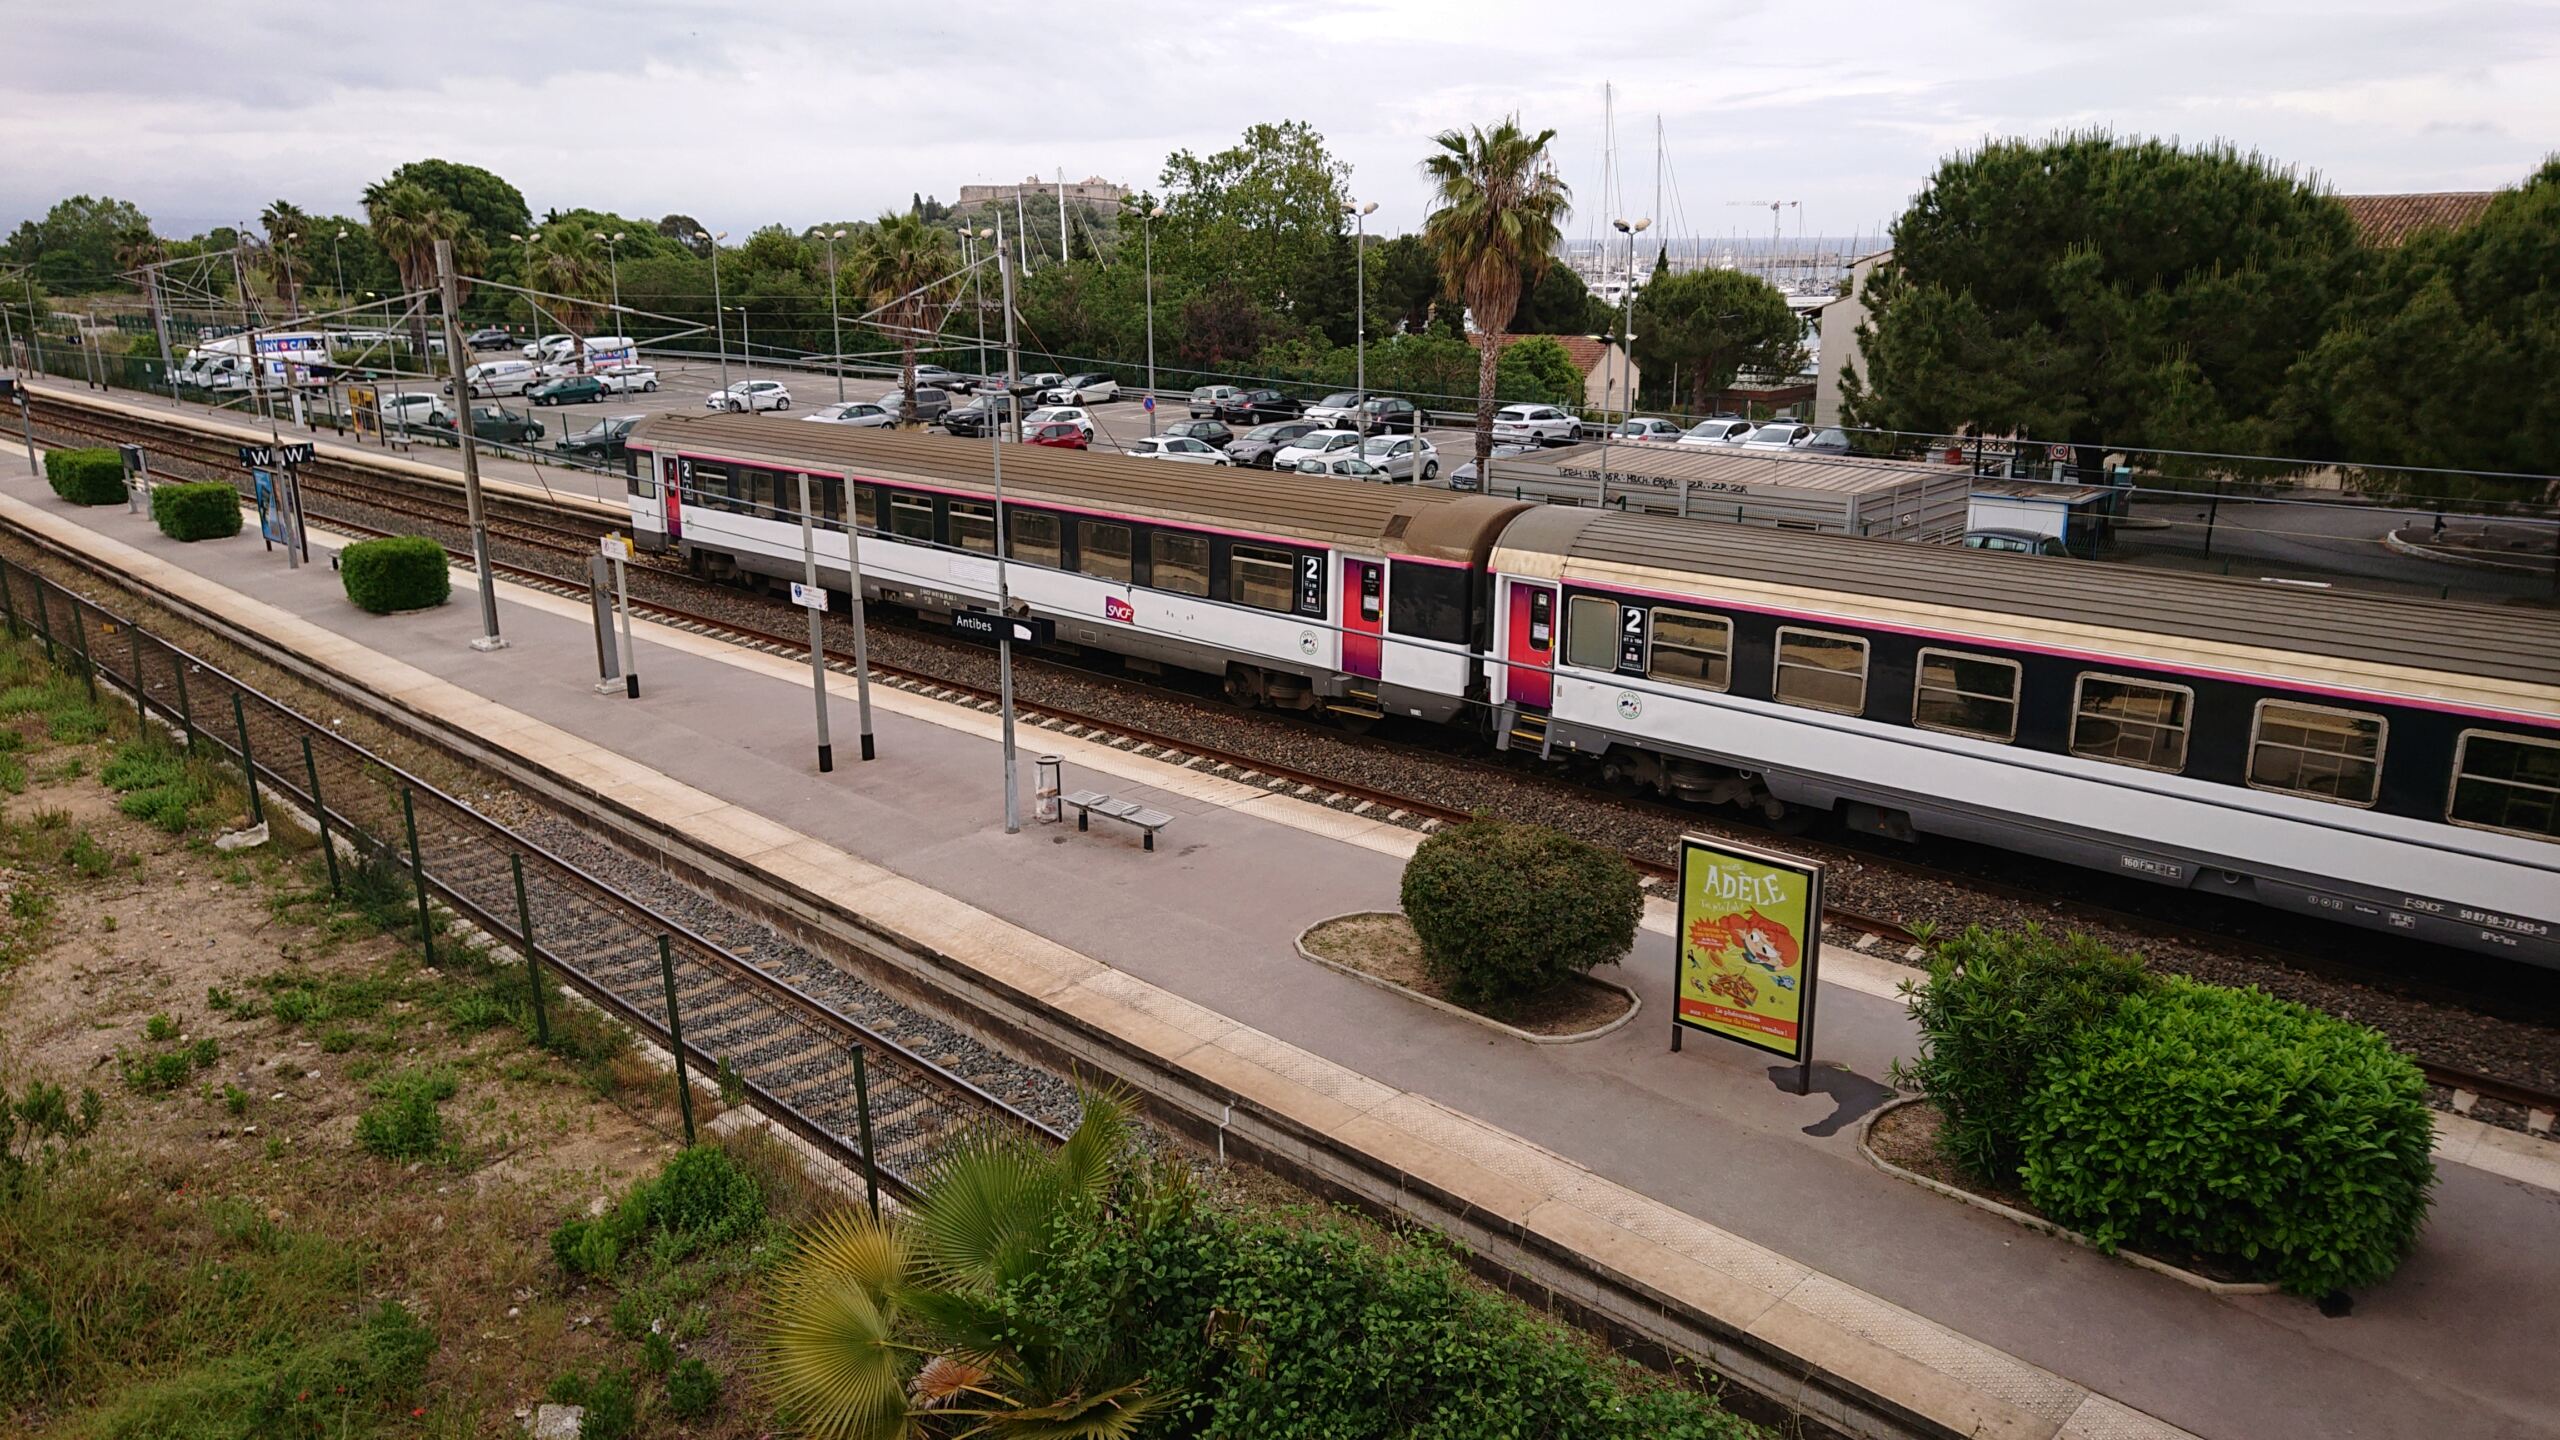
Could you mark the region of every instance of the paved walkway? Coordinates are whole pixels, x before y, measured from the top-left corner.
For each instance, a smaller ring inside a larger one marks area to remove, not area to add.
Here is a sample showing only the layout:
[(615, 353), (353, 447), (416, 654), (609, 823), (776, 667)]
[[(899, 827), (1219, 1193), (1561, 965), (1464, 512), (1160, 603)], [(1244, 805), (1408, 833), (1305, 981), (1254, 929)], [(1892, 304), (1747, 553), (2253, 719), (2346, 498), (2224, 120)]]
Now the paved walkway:
[(15, 475), (5, 490), (631, 759), (1366, 1076), (1513, 1133), (1647, 1197), (2199, 1435), (2547, 1436), (2560, 1428), (2560, 1379), (2548, 1359), (2560, 1321), (2560, 1194), (2449, 1164), (2425, 1239), (2399, 1275), (2337, 1321), (2287, 1297), (2218, 1298), (2033, 1233), (1882, 1175), (1857, 1156), (1854, 1122), (1882, 1098), (1883, 1069), (1911, 1038), (1880, 967), (1842, 963), (1822, 989), (1820, 1089), (1802, 1099), (1780, 1089), (1763, 1056), (1696, 1037), (1681, 1055), (1667, 1053), (1668, 927), (1645, 934), (1620, 976), (1644, 996), (1645, 1014), (1612, 1037), (1570, 1046), (1526, 1046), (1301, 961), (1291, 939), (1325, 914), (1393, 905), (1397, 871), (1413, 834), (1033, 729), (1023, 744), (1068, 755), (1068, 781), (1142, 799), (1179, 817), (1151, 856), (1114, 827), (1002, 830), (993, 716), (876, 687), (880, 760), (854, 764), (851, 681), (836, 682), (837, 774), (815, 775), (805, 666), (644, 626), (641, 702), (593, 694), (592, 638), (575, 604), (511, 591), (502, 613), (512, 649), (476, 655), (471, 607), (379, 620), (349, 608), (325, 566), (290, 575), (253, 541), (178, 547), (119, 510), (74, 512)]

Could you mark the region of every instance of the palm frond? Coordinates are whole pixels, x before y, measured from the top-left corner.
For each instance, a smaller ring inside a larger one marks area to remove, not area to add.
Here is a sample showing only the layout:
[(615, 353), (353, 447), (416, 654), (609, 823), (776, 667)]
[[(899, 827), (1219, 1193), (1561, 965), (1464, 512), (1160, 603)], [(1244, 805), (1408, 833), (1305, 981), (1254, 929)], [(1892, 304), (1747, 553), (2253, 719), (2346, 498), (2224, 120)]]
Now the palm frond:
[(1060, 1192), (1053, 1159), (1018, 1137), (986, 1130), (952, 1144), (928, 1171), (919, 1197), (908, 1214), (916, 1238), (916, 1267), (938, 1284), (991, 1289), (1037, 1255)]
[(765, 1388), (779, 1406), (796, 1415), (810, 1434), (825, 1440), (891, 1440), (908, 1432), (907, 1374), (913, 1364), (913, 1348), (899, 1341), (902, 1320), (896, 1301), (906, 1270), (905, 1246), (896, 1232), (859, 1211), (846, 1211), (821, 1219), (776, 1269), (766, 1307), (760, 1373)]

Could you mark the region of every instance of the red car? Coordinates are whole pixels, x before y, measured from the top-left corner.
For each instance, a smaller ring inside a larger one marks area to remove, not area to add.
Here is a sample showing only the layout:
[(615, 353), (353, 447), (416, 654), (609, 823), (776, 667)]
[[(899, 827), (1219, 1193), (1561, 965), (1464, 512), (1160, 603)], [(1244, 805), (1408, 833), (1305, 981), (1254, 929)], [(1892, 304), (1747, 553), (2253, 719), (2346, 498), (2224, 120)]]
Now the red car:
[(1086, 450), (1090, 448), (1090, 440), (1081, 426), (1071, 421), (1046, 423), (1033, 429), (1025, 438), (1026, 443), (1053, 447)]

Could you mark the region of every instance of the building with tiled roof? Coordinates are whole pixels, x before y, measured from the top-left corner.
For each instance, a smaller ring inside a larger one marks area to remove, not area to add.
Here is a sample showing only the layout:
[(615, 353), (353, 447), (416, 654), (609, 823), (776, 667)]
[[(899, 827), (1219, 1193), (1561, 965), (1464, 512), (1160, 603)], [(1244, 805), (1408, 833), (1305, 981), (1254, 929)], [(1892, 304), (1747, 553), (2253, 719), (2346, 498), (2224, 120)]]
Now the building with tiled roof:
[[(1580, 333), (1538, 336), (1559, 343), (1585, 381), (1583, 403), (1594, 410), (1626, 410), (1625, 396), (1633, 379), (1638, 378), (1641, 370), (1619, 356), (1604, 370), (1601, 362), (1617, 348)], [(1532, 337), (1526, 334), (1505, 334), (1504, 347)], [(1480, 332), (1468, 331), (1469, 344), (1481, 346), (1482, 338)]]
[(2345, 196), (2336, 197), (2349, 214), (2363, 243), (2378, 248), (2392, 248), (2404, 243), (2414, 234), (2429, 229), (2459, 229), (2479, 219), (2497, 192), (2477, 191)]

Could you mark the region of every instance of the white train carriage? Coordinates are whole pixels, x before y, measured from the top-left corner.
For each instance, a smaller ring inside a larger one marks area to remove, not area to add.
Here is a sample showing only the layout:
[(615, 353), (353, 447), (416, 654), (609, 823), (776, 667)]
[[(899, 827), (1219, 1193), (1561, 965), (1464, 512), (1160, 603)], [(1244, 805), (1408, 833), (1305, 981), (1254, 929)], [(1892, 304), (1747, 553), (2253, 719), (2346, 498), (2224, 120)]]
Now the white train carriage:
[[(1126, 457), (1014, 446), (1005, 451), (1008, 590), (1018, 610), (1053, 619), (1061, 643), (1118, 654), (1141, 668), (1169, 666), (1219, 676), (1237, 702), (1327, 712), (1355, 725), (1391, 713), (1442, 722), (1459, 713), (1478, 674), (1474, 637), (1485, 561), (1518, 502), (1304, 476), (1165, 465)], [(634, 537), (645, 549), (677, 551), (702, 570), (787, 581), (802, 576), (798, 477), (810, 475), (821, 579), (839, 592), (850, 587), (846, 500), (850, 488), (866, 597), (936, 615), (996, 604), (996, 527), (988, 443), (937, 435), (772, 423), (763, 417), (708, 414), (651, 417), (628, 440)]]
[(1549, 507), (1520, 516), (1493, 556), (1494, 651), (1488, 667), (1500, 743), (1600, 766), (1611, 777), (1691, 800), (1834, 811), (1879, 834), (1940, 833), (2547, 965), (2560, 964), (2560, 617), (1827, 536)]

